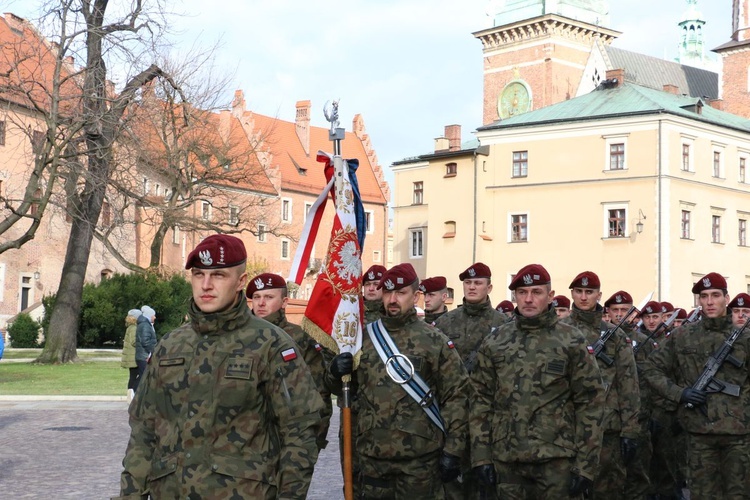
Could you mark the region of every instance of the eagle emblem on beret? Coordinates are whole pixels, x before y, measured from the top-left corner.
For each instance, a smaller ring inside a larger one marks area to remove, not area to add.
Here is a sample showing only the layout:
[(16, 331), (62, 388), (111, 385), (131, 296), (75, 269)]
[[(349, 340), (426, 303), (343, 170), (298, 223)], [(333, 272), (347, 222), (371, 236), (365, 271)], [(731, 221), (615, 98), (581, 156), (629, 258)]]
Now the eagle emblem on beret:
[(703, 286), (706, 288), (710, 288), (711, 286), (711, 282), (710, 278), (703, 278), (702, 283), (703, 281)]
[(387, 279), (384, 283), (384, 287), (388, 290), (394, 290), (395, 286), (393, 282), (389, 279)]
[(531, 275), (529, 274), (525, 274), (527, 275), (524, 275), (522, 279), (523, 279), (524, 284), (529, 285), (533, 284), (533, 279)]
[(584, 276), (581, 280), (582, 287), (587, 287), (589, 282), (588, 277), (586, 277)]
[(474, 277), (476, 276), (476, 272), (474, 268), (472, 267), (468, 269), (467, 274), (472, 277)]
[(374, 280), (375, 278), (375, 273), (372, 271), (371, 270), (368, 274), (368, 279), (370, 280)]
[(259, 278), (254, 281), (256, 288), (257, 289), (263, 289), (265, 285), (264, 285), (263, 281)]
[(623, 299), (621, 295), (617, 294), (615, 298), (615, 302), (620, 303), (622, 303)]
[(740, 307), (744, 307), (744, 298), (740, 297), (739, 297), (737, 301), (737, 303)]
[(210, 266), (213, 262), (211, 255), (209, 250), (204, 250), (199, 252), (199, 257), (203, 266)]

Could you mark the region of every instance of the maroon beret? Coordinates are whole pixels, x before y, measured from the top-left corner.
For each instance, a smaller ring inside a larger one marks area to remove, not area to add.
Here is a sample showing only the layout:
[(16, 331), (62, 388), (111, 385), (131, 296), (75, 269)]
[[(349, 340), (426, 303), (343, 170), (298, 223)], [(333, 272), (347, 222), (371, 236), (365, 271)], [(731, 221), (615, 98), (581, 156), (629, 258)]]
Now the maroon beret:
[(716, 289), (727, 290), (727, 283), (723, 276), (715, 272), (711, 272), (696, 282), (692, 288), (692, 293), (697, 294), (705, 290), (710, 289)]
[(531, 286), (549, 284), (551, 280), (550, 276), (546, 269), (541, 265), (537, 264), (530, 264), (520, 269), (511, 282), (508, 287), (510, 290), (514, 290), (519, 287)]
[(388, 291), (398, 290), (412, 284), (418, 280), (418, 277), (415, 270), (411, 264), (407, 263), (402, 263), (391, 268), (384, 273), (378, 285), (378, 289), (384, 289)]
[(362, 278), (362, 283), (370, 281), (375, 281), (379, 282), (383, 275), (387, 270), (387, 268), (381, 265), (372, 265), (364, 274)]
[(232, 267), (244, 264), (247, 258), (246, 250), (243, 241), (234, 236), (223, 234), (216, 234), (207, 237), (197, 245), (193, 251), (191, 251), (186, 260), (185, 269), (197, 268), (202, 269), (218, 269)]
[(563, 295), (558, 295), (554, 297), (553, 296), (552, 304), (554, 308), (560, 307), (569, 309), (571, 304), (569, 298)]
[(500, 302), (496, 308), (496, 310), (503, 312), (510, 312), (514, 311), (515, 307), (511, 301), (507, 300), (504, 300)]
[(287, 286), (286, 280), (281, 275), (270, 273), (263, 273), (253, 278), (249, 283), (246, 290), (247, 297), (252, 298), (253, 293), (260, 290), (286, 288)]
[(631, 295), (627, 292), (621, 290), (612, 295), (604, 304), (605, 307), (608, 307), (612, 305), (619, 304), (633, 304), (633, 300)]
[(728, 308), (750, 308), (750, 296), (746, 293), (740, 293), (728, 304)]
[(673, 312), (675, 308), (674, 307), (670, 302), (664, 301), (660, 303), (662, 308), (661, 311), (664, 313), (669, 312)]
[(491, 278), (491, 271), (489, 267), (481, 262), (478, 262), (473, 264), (463, 272), (459, 274), (459, 278), (462, 282), (466, 279), (483, 278)]
[(584, 271), (576, 276), (570, 284), (569, 287), (570, 289), (575, 288), (583, 288), (600, 289), (600, 281), (597, 275), (590, 271)]
[(676, 318), (677, 319), (679, 319), (683, 320), (687, 319), (687, 311), (685, 310), (686, 309), (678, 308), (678, 312)]
[(427, 278), (421, 281), (419, 288), (423, 293), (437, 292), (442, 290), (446, 288), (447, 284), (446, 278), (441, 276), (437, 276), (435, 277)]
[(641, 316), (645, 315), (654, 314), (662, 314), (662, 307), (660, 302), (654, 301), (650, 301), (645, 305), (640, 313)]

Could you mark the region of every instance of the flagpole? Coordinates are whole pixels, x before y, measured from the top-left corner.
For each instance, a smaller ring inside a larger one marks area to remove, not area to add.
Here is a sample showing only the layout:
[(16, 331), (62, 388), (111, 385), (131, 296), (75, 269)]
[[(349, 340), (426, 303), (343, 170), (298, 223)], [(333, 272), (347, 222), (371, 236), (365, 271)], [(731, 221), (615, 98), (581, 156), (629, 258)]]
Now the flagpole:
[[(343, 440), (343, 460), (344, 490), (345, 500), (353, 500), (352, 440), (350, 388), (351, 375), (347, 375), (342, 378), (342, 417), (341, 421)], [(341, 143), (345, 136), (345, 129), (338, 126), (338, 99), (330, 103), (326, 103), (324, 110), (325, 118), (330, 122), (329, 139), (333, 144), (333, 153), (335, 200), (337, 211), (344, 199), (343, 159), (341, 155)]]

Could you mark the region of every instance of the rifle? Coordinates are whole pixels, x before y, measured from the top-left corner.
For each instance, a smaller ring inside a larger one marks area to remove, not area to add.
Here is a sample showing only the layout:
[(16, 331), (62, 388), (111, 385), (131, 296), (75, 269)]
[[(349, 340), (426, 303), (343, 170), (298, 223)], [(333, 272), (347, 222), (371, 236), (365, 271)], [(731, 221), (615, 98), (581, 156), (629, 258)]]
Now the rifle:
[(703, 306), (699, 306), (693, 310), (683, 323), (683, 325), (692, 323), (697, 322), (700, 318), (700, 314)]
[(611, 366), (615, 361), (604, 352), (606, 343), (612, 336), (625, 322), (632, 313), (636, 310), (640, 311), (651, 299), (653, 292), (651, 292), (639, 305), (638, 307), (632, 306), (626, 314), (622, 318), (618, 324), (603, 332), (592, 347), (594, 356), (604, 362), (607, 366)]
[(633, 354), (635, 355), (643, 345), (663, 331), (666, 331), (674, 322), (679, 312), (679, 309), (676, 309), (665, 322), (660, 323), (656, 329), (647, 336), (648, 337), (633, 347)]
[[(738, 397), (740, 392), (740, 386), (722, 381), (714, 377), (724, 362), (728, 361), (737, 368), (741, 368), (745, 364), (730, 354), (735, 342), (738, 340), (747, 327), (750, 322), (746, 320), (744, 325), (740, 328), (733, 330), (731, 334), (708, 360), (705, 365), (702, 373), (693, 385), (693, 389), (713, 393), (721, 392), (733, 396)], [(694, 404), (686, 403), (685, 408), (694, 408)], [(705, 407), (701, 406), (702, 413), (707, 416), (707, 411)]]

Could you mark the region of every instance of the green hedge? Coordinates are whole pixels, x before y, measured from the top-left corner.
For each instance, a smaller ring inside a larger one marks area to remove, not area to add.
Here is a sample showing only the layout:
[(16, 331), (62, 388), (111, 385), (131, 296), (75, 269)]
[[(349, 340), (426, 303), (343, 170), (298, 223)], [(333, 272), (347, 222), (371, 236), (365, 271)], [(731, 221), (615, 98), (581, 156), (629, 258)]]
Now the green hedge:
[[(77, 335), (77, 347), (84, 348), (113, 347), (122, 347), (125, 330), (125, 319), (128, 310), (146, 305), (150, 306), (157, 312), (155, 330), (159, 338), (183, 323), (186, 315), (189, 301), (192, 294), (190, 285), (181, 275), (174, 275), (170, 278), (162, 278), (154, 274), (116, 274), (97, 285), (89, 284), (84, 286), (82, 301), (82, 310)], [(46, 335), (56, 296), (52, 295), (44, 297), (45, 316), (42, 321), (42, 326)]]
[(38, 347), (39, 323), (32, 319), (28, 313), (20, 313), (13, 322), (8, 326), (8, 330), (11, 346), (15, 348), (34, 348)]

